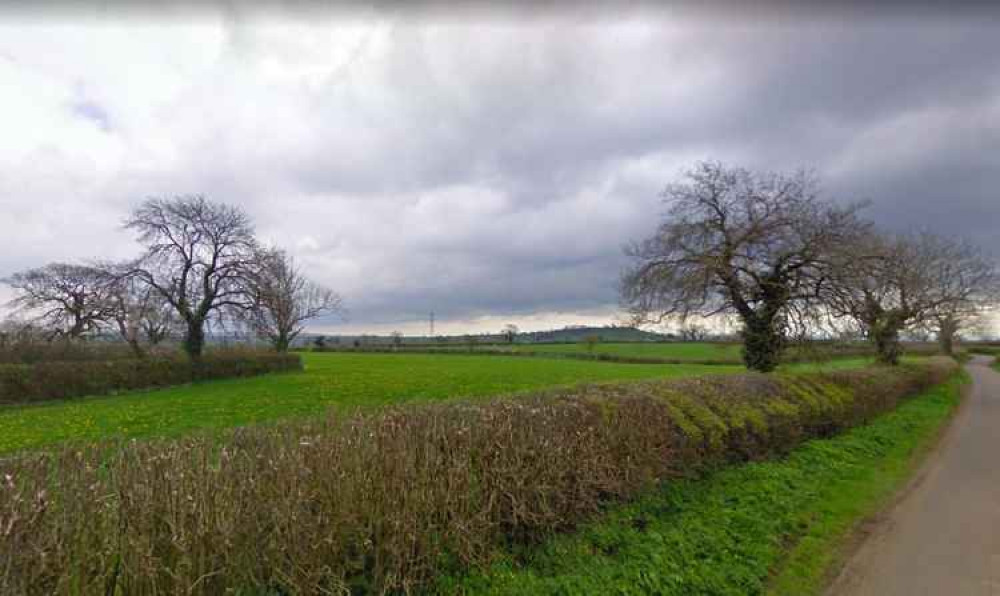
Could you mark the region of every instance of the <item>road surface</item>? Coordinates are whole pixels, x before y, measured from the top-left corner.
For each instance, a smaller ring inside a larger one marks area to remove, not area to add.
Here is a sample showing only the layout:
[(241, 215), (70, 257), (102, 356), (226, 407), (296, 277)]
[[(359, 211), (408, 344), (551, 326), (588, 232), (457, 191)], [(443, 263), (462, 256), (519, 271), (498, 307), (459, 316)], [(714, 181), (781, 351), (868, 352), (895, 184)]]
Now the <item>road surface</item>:
[(966, 366), (974, 381), (971, 392), (936, 451), (922, 468), (907, 494), (870, 527), (870, 531), (829, 590), (830, 596), (910, 596), (927, 595), (960, 596), (969, 595), (1000, 596), (1000, 374), (988, 367), (992, 358), (977, 356)]

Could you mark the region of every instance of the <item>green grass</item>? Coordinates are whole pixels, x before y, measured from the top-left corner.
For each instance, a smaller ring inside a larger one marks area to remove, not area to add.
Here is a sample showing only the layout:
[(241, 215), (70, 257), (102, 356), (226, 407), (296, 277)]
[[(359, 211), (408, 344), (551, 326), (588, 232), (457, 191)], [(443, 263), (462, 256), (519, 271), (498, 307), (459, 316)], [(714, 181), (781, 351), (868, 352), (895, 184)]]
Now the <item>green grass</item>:
[(678, 376), (737, 371), (738, 367), (683, 365), (641, 365), (565, 360), (461, 356), (323, 353), (305, 355), (306, 372), (217, 381), (159, 390), (36, 405), (0, 408), (0, 452), (39, 447), (70, 440), (175, 435), (199, 429), (217, 429), (321, 412), (330, 407), (364, 407), (411, 401), (493, 395), (553, 386), (590, 382)]
[[(417, 400), (434, 400), (504, 394), (546, 387), (581, 383), (738, 372), (744, 368), (735, 366), (628, 364), (557, 359), (496, 357), (468, 355), (305, 353), (306, 372), (216, 381), (165, 389), (27, 406), (0, 407), (0, 453), (47, 446), (67, 441), (92, 440), (114, 437), (172, 436), (203, 429), (220, 429), (291, 417), (317, 414), (331, 407), (372, 407)], [(808, 364), (790, 365), (783, 370), (797, 371), (864, 366), (865, 359), (833, 361), (824, 365)]]
[(614, 508), (598, 520), (573, 533), (521, 551), (502, 554), (496, 565), (488, 571), (458, 578), (445, 577), (437, 587), (441, 592), (479, 594), (758, 594), (803, 595), (821, 592), (829, 569), (838, 562), (844, 540), (857, 522), (876, 511), (905, 482), (916, 461), (957, 407), (962, 376), (904, 403), (897, 410), (836, 438), (809, 442), (784, 459), (725, 468), (699, 480), (675, 481), (633, 503)]
[[(593, 346), (593, 354), (612, 354), (620, 356), (694, 360), (730, 360), (738, 363), (741, 358), (741, 345), (732, 343), (686, 342), (676, 343), (598, 343)], [(577, 344), (520, 344), (513, 347), (516, 351), (567, 353), (591, 353), (587, 344), (579, 343)]]

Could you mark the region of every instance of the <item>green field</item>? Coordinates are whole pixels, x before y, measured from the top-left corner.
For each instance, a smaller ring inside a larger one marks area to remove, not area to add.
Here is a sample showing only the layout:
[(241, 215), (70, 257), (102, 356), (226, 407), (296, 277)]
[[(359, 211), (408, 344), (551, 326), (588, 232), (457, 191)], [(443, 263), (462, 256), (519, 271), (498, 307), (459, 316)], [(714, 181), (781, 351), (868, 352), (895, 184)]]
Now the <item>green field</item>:
[(493, 395), (582, 382), (636, 379), (739, 371), (738, 367), (686, 365), (639, 365), (552, 359), (449, 355), (305, 353), (305, 373), (272, 375), (247, 379), (222, 380), (160, 390), (28, 406), (16, 406), (0, 409), (0, 452), (43, 446), (68, 440), (179, 434), (197, 429), (224, 428), (294, 416), (314, 414), (332, 406), (346, 407), (373, 406), (410, 401)]
[[(218, 429), (317, 413), (331, 407), (367, 407), (412, 401), (496, 395), (546, 387), (591, 382), (713, 374), (743, 371), (741, 366), (626, 364), (558, 359), (453, 355), (316, 353), (304, 355), (306, 372), (210, 382), (166, 389), (27, 406), (11, 406), (0, 409), (0, 452), (40, 447), (73, 440), (177, 435), (200, 429)], [(865, 360), (843, 360), (826, 366), (849, 367), (865, 365)], [(787, 370), (814, 370), (818, 365), (790, 365)]]
[[(684, 342), (675, 343), (597, 343), (593, 345), (592, 354), (611, 354), (620, 356), (691, 360), (725, 360), (739, 362), (741, 357), (741, 345), (732, 343)], [(582, 343), (570, 344), (543, 344), (522, 344), (513, 346), (514, 351), (568, 353), (591, 353), (590, 346)]]

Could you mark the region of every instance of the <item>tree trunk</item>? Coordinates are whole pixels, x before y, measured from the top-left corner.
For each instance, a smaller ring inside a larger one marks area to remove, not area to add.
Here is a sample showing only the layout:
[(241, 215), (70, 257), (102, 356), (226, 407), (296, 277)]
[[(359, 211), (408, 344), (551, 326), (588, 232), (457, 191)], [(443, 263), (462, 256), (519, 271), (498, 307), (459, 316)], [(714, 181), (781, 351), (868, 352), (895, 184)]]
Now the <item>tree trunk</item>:
[(78, 339), (83, 335), (85, 328), (85, 324), (83, 320), (79, 317), (75, 317), (74, 322), (70, 329), (67, 331), (66, 335), (70, 340), (74, 340)]
[(893, 365), (898, 365), (902, 350), (899, 338), (899, 334), (903, 326), (903, 319), (897, 313), (889, 313), (882, 317), (870, 330), (870, 337), (875, 345), (877, 361), (882, 364)]
[(764, 313), (745, 318), (742, 332), (743, 346), (742, 358), (747, 368), (761, 372), (772, 372), (779, 364), (785, 342), (783, 325), (779, 317), (775, 316), (770, 309), (765, 309)]
[(954, 317), (946, 317), (939, 322), (938, 337), (941, 350), (945, 355), (954, 356), (954, 339), (958, 329), (958, 324)]
[(146, 354), (142, 347), (140, 343), (137, 339), (132, 338), (127, 340), (127, 342), (137, 359), (144, 359), (146, 356)]
[(280, 353), (284, 353), (287, 352), (290, 344), (288, 334), (284, 333), (279, 333), (274, 339), (273, 344), (276, 351)]
[(193, 319), (187, 323), (187, 330), (182, 347), (191, 359), (196, 360), (200, 359), (203, 352), (205, 339), (204, 324), (204, 320), (200, 319)]
[(131, 349), (135, 357), (142, 360), (146, 355), (140, 343), (138, 330), (129, 328), (128, 323), (120, 318), (118, 318), (117, 323), (120, 335)]

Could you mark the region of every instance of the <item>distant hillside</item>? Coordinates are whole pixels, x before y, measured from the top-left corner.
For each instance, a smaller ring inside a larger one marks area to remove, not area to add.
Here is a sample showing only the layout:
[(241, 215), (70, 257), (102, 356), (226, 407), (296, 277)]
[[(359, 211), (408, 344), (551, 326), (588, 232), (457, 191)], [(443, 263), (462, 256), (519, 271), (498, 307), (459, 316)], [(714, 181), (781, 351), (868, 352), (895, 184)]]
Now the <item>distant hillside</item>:
[[(651, 342), (675, 339), (674, 336), (640, 330), (635, 328), (610, 326), (603, 327), (574, 326), (553, 330), (519, 333), (516, 338), (516, 343), (578, 343), (591, 336), (597, 336), (601, 342)], [(505, 343), (506, 339), (500, 334), (476, 334), (472, 335), (457, 335), (430, 337), (424, 336), (405, 336), (399, 339), (400, 345), (455, 344), (463, 344), (473, 339), (480, 344)], [(302, 334), (295, 343), (299, 345), (311, 344), (319, 337), (323, 337), (326, 344), (334, 346), (373, 345), (392, 344), (395, 340), (390, 336), (366, 335), (336, 335)]]
[(603, 342), (644, 342), (663, 341), (672, 338), (666, 335), (629, 327), (588, 327), (581, 326), (547, 331), (522, 333), (518, 337), (518, 342), (582, 342), (586, 337), (596, 336)]

